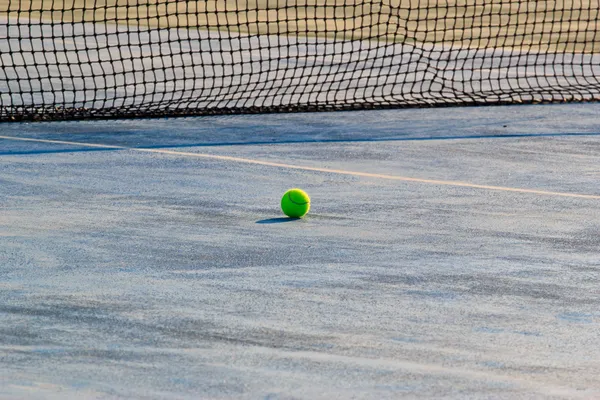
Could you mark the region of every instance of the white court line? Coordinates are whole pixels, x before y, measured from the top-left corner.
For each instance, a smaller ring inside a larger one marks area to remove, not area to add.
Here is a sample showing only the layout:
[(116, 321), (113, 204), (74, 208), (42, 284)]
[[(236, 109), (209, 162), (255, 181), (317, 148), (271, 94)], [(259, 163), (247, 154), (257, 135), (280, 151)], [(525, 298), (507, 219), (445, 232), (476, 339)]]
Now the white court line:
[(257, 165), (288, 169), (344, 175), (400, 181), (446, 186), (460, 187), (477, 189), (549, 196), (564, 197), (596, 200), (600, 200), (600, 195), (584, 194), (549, 191), (532, 189), (488, 185), (476, 184), (466, 182), (416, 178), (394, 175), (373, 173), (336, 169), (304, 166), (291, 164), (258, 160), (238, 157), (178, 151), (173, 150), (140, 148), (110, 145), (85, 143), (68, 141), (13, 137), (0, 135), (0, 139), (30, 142), (57, 144), (94, 148), (124, 150), (149, 153), (170, 155), (182, 157), (191, 157)]

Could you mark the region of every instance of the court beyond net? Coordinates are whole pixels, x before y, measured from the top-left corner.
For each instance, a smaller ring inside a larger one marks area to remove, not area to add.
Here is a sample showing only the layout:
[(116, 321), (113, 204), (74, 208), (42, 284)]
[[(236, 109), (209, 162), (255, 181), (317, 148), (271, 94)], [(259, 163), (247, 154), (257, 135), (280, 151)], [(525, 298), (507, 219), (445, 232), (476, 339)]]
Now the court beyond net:
[(477, 1), (470, 5), (455, 1), (377, 0), (325, 0), (271, 1), (264, 0), (176, 1), (26, 1), (0, 0), (0, 121), (141, 117), (261, 112), (314, 111), (355, 109), (579, 101), (600, 101), (600, 5), (598, 1)]

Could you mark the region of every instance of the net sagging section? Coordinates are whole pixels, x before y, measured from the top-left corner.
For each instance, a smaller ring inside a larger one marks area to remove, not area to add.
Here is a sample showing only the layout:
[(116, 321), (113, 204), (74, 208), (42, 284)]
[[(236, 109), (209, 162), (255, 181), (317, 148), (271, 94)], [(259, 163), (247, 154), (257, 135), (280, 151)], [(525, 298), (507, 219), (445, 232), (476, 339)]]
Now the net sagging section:
[(351, 109), (600, 100), (600, 0), (215, 0), (193, 1), (155, 0), (0, 0), (0, 121), (138, 117), (284, 111), (317, 111)]

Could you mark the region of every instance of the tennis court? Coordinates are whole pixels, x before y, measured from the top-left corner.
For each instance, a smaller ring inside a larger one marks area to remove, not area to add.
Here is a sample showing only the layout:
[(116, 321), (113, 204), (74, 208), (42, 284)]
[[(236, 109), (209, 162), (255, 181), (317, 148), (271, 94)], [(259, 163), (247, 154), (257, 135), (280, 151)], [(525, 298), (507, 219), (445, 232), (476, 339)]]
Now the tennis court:
[[(562, 37), (532, 30), (549, 11), (528, 1), (507, 1), (481, 10), (420, 2), (447, 13), (434, 15), (411, 11), (411, 2), (357, 2), (362, 10), (383, 3), (397, 25), (386, 19), (384, 39), (372, 41), (373, 31), (357, 30), (366, 20), (348, 17), (362, 13), (341, 6), (297, 10), (274, 2), (247, 2), (247, 8), (267, 7), (255, 15), (226, 1), (224, 10), (167, 5), (162, 14), (146, 16), (137, 28), (97, 22), (141, 15), (135, 6), (101, 7), (83, 2), (54, 2), (53, 7), (77, 10), (59, 24), (30, 23), (44, 12), (24, 18), (15, 23), (16, 3), (0, 1), (0, 41), (0, 120), (0, 134), (0, 399), (131, 398), (283, 399), (514, 398), (591, 399), (600, 397), (600, 183), (600, 104), (583, 100), (599, 100), (600, 63), (594, 34), (597, 7), (588, 2), (579, 13), (560, 14)], [(279, 206), (282, 194), (291, 187), (300, 187), (311, 195), (311, 211), (302, 219), (286, 219)], [(256, 23), (279, 6), (299, 22), (275, 40), (272, 25)], [(435, 21), (462, 21), (476, 10), (491, 18), (475, 19), (462, 36)], [(484, 22), (490, 28), (477, 36), (489, 39), (511, 33), (508, 48), (489, 41), (468, 47)], [(497, 31), (494, 16), (502, 11), (516, 11), (505, 31)], [(350, 19), (338, 33), (330, 19)], [(402, 21), (420, 35), (399, 34)], [(589, 23), (566, 24), (576, 17)], [(569, 103), (524, 105), (544, 101)], [(309, 33), (291, 38), (294, 30)], [(448, 41), (435, 39), (440, 31)]]

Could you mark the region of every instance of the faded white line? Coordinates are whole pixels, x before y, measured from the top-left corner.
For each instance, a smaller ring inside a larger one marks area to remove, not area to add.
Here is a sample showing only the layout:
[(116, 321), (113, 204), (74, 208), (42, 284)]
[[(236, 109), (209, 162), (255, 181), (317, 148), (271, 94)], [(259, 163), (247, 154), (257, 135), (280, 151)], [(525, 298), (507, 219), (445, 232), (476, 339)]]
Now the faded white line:
[(267, 161), (238, 157), (189, 152), (161, 149), (152, 149), (76, 142), (70, 141), (24, 138), (5, 136), (0, 136), (0, 139), (76, 146), (96, 148), (122, 150), (169, 155), (181, 157), (190, 157), (249, 164), (288, 169), (362, 177), (427, 184), (468, 188), (495, 191), (511, 192), (547, 196), (564, 197), (597, 200), (600, 200), (600, 195), (561, 192), (532, 189), (477, 184), (466, 182), (416, 178), (404, 176), (363, 172), (337, 169), (304, 166), (285, 163)]

